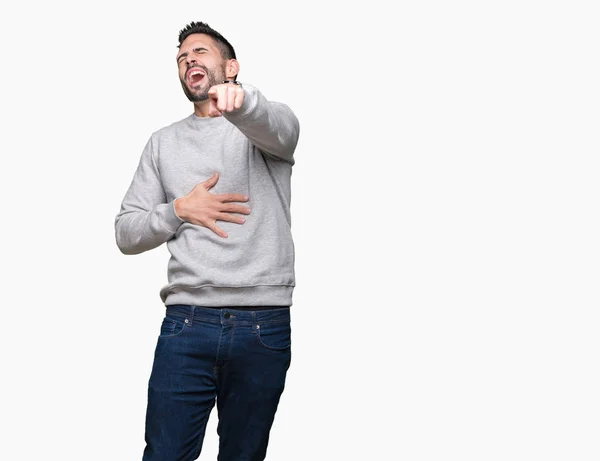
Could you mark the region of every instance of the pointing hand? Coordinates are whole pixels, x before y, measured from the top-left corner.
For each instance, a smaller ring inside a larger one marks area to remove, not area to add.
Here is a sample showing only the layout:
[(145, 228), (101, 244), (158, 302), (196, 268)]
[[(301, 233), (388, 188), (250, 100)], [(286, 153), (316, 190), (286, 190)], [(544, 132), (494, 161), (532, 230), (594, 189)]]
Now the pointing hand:
[(223, 112), (231, 112), (241, 107), (244, 99), (245, 91), (241, 86), (233, 83), (226, 83), (212, 86), (208, 92), (209, 100), (209, 117), (217, 117), (222, 116)]

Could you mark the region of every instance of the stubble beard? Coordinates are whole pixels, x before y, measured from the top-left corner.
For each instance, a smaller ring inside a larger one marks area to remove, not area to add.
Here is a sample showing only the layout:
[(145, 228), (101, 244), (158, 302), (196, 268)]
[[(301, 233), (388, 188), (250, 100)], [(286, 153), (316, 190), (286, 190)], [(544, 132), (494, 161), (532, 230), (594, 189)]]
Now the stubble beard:
[(184, 92), (189, 101), (194, 103), (206, 101), (208, 98), (208, 92), (212, 86), (219, 84), (224, 80), (224, 69), (220, 72), (216, 69), (210, 70), (204, 66), (201, 65), (195, 66), (203, 70), (206, 74), (206, 81), (204, 82), (202, 87), (195, 90), (190, 88), (185, 80), (180, 79), (181, 84)]

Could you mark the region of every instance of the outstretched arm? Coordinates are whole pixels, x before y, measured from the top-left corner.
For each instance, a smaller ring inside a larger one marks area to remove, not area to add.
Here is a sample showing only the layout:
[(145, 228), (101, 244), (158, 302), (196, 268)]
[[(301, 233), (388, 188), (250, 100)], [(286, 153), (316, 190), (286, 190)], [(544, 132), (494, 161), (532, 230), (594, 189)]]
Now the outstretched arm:
[(214, 86), (209, 90), (210, 106), (209, 115), (214, 117), (222, 115), (239, 129), (257, 147), (264, 153), (282, 159), (294, 165), (294, 152), (299, 138), (299, 122), (292, 110), (286, 104), (268, 101), (257, 88), (246, 84), (241, 87), (235, 84), (227, 83)]

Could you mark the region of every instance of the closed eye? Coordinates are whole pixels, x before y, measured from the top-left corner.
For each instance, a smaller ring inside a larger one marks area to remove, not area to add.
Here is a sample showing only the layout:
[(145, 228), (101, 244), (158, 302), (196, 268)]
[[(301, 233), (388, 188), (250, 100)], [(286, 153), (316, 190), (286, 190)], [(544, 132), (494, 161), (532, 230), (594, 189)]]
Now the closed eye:
[[(191, 50), (196, 54), (202, 54), (208, 51), (209, 50), (203, 47), (198, 47)], [(177, 57), (177, 62), (180, 63), (181, 63), (183, 59), (187, 57), (189, 53), (187, 52), (185, 52), (183, 53)]]

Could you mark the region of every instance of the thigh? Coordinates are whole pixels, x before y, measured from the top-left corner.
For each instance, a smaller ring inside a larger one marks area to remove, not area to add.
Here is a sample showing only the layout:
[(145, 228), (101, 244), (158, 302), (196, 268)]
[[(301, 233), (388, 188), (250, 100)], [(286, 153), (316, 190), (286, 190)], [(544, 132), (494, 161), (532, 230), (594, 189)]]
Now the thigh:
[(155, 352), (154, 361), (148, 388), (148, 403), (146, 417), (146, 445), (143, 461), (195, 460), (199, 454), (209, 414), (214, 405), (216, 394), (216, 381), (214, 365), (218, 335), (212, 331), (211, 326), (196, 322), (190, 327), (183, 317), (167, 315), (163, 321)]
[(286, 375), (291, 361), (291, 330), (289, 322), (267, 323), (237, 328), (229, 359), (219, 372), (219, 385), (217, 402), (219, 414), (219, 423), (218, 428), (220, 439), (219, 459), (225, 461), (241, 459), (262, 460), (265, 456), (270, 432), (281, 395), (284, 389)]

